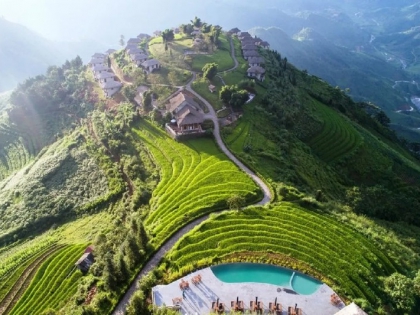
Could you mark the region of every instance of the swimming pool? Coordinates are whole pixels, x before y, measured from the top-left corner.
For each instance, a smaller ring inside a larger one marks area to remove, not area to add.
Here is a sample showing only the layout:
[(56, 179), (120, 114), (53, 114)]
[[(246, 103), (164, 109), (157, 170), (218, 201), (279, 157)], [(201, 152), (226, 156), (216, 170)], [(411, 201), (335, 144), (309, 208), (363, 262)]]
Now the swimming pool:
[(299, 294), (304, 295), (309, 295), (315, 293), (322, 284), (322, 283), (312, 278), (300, 273), (288, 269), (266, 264), (242, 263), (233, 263), (231, 264), (224, 264), (211, 267), (211, 269), (215, 276), (220, 280), (227, 283), (235, 283), (250, 282), (265, 283), (284, 287), (292, 289)]

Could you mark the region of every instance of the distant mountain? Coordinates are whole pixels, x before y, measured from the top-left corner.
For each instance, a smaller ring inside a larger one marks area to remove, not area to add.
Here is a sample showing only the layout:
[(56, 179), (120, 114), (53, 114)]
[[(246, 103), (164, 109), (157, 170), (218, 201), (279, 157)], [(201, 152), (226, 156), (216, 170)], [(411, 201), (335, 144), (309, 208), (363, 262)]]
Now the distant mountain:
[(105, 51), (108, 47), (102, 45), (91, 41), (67, 42), (60, 43), (48, 40), (27, 28), (19, 24), (13, 23), (3, 18), (0, 18), (0, 67), (1, 71), (0, 80), (0, 92), (11, 90), (19, 83), (30, 77), (45, 73), (48, 66), (55, 65), (61, 65), (67, 59), (73, 59), (76, 55), (80, 55), (86, 63), (89, 56), (96, 51)]

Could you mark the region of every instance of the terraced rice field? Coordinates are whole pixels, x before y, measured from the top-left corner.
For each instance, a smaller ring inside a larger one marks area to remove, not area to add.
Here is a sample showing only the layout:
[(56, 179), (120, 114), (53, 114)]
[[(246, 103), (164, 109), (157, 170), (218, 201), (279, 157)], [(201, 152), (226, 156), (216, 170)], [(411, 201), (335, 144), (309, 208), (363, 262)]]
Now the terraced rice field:
[(182, 226), (192, 220), (214, 210), (227, 208), (226, 200), (233, 194), (238, 194), (244, 196), (248, 202), (255, 202), (261, 198), (262, 194), (252, 180), (235, 166), (216, 146), (212, 139), (204, 138), (178, 143), (167, 136), (165, 132), (156, 128), (144, 120), (140, 129), (133, 130), (147, 146), (160, 169), (160, 182), (154, 192), (150, 202), (151, 211), (145, 222), (148, 229), (155, 236), (154, 243), (159, 245)]
[(39, 268), (27, 289), (9, 314), (38, 314), (49, 308), (58, 309), (64, 305), (75, 292), (77, 288), (77, 280), (82, 276), (81, 272), (77, 270), (73, 270), (75, 262), (79, 259), (83, 252), (86, 245), (69, 245), (61, 249), (47, 259)]
[(28, 163), (37, 153), (36, 146), (32, 141), (31, 137), (5, 122), (0, 120), (0, 180), (5, 178), (13, 172), (20, 169)]
[(352, 125), (332, 109), (316, 101), (317, 105), (317, 110), (321, 115), (324, 122), (324, 126), (321, 132), (313, 138), (308, 143), (321, 159), (327, 162), (333, 162), (355, 151), (362, 142), (362, 138), (360, 135)]
[(227, 135), (225, 140), (227, 145), (235, 152), (242, 152), (245, 145), (250, 132), (251, 126), (251, 124), (247, 121), (242, 120), (235, 128), (232, 132), (231, 134)]
[(297, 207), (291, 204), (282, 203), (271, 208), (246, 209), (238, 213), (228, 212), (213, 217), (205, 222), (198, 228), (190, 232), (177, 243), (168, 255), (169, 259), (177, 265), (180, 270), (189, 266), (206, 265), (212, 264), (227, 256), (231, 256), (236, 253), (235, 257), (247, 257), (246, 253), (252, 252), (257, 253), (256, 257), (261, 257), (261, 261), (268, 261), (267, 254), (278, 254), (282, 257), (291, 258), (295, 260), (290, 267), (299, 269), (299, 265), (308, 266), (321, 274), (338, 286), (339, 292), (346, 295), (350, 298), (364, 298), (371, 302), (375, 303), (378, 296), (379, 277), (389, 275), (395, 271), (393, 264), (384, 253), (377, 248), (367, 239), (348, 227), (341, 225), (334, 220)]

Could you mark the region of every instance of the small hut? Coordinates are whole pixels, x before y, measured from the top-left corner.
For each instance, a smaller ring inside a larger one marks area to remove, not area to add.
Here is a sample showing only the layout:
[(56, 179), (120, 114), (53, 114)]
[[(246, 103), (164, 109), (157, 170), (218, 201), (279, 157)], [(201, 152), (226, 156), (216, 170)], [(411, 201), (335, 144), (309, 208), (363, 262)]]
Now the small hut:
[(76, 267), (84, 273), (86, 273), (94, 262), (93, 249), (94, 249), (93, 246), (88, 246), (90, 247), (87, 247), (84, 253), (75, 264)]
[(212, 85), (209, 85), (208, 87), (210, 92), (213, 93), (216, 91), (216, 86)]

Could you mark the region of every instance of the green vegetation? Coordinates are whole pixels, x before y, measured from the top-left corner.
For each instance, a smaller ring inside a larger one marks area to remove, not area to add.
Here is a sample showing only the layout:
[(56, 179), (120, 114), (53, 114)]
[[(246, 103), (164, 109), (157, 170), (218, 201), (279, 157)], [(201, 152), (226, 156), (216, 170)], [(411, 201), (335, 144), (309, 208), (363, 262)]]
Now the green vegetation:
[(203, 138), (182, 143), (175, 142), (161, 131), (145, 121), (135, 131), (139, 137), (147, 146), (160, 168), (160, 181), (150, 202), (151, 210), (145, 222), (150, 234), (154, 236), (153, 243), (159, 245), (177, 230), (183, 224), (205, 214), (218, 209), (223, 209), (227, 207), (226, 203), (231, 194), (238, 194), (246, 198), (247, 202), (253, 202), (261, 198), (261, 193), (251, 179), (239, 170), (218, 149), (212, 140)]
[(232, 212), (214, 216), (179, 241), (167, 256), (170, 262), (170, 277), (175, 278), (191, 269), (220, 262), (239, 261), (248, 261), (272, 263), (290, 267), (312, 275), (333, 286), (341, 294), (350, 299), (365, 299), (374, 305), (379, 300), (385, 301), (381, 278), (391, 275), (395, 270), (395, 266), (374, 244), (357, 232), (327, 216), (314, 213), (287, 203), (268, 208), (256, 208), (246, 209), (240, 212)]
[(72, 245), (59, 250), (59, 252), (53, 255), (46, 261), (42, 265), (33, 279), (29, 287), (10, 313), (11, 314), (20, 314), (37, 313), (49, 308), (54, 308), (62, 307), (64, 302), (72, 295), (76, 292), (77, 285), (77, 281), (82, 275), (80, 271), (74, 269), (74, 264), (82, 254), (86, 245)]
[(357, 150), (362, 141), (361, 136), (351, 124), (331, 109), (321, 103), (317, 103), (317, 108), (320, 112), (323, 119), (324, 119), (322, 131), (311, 139), (308, 143), (311, 147), (320, 157), (320, 158), (328, 163), (337, 160), (346, 155), (348, 155)]
[(214, 63), (218, 64), (218, 71), (224, 71), (229, 69), (234, 66), (233, 60), (231, 56), (230, 42), (227, 36), (222, 34), (219, 39), (219, 44), (217, 50), (210, 54), (199, 54), (194, 56), (192, 64), (192, 70), (197, 71), (201, 71), (204, 66), (209, 63)]

